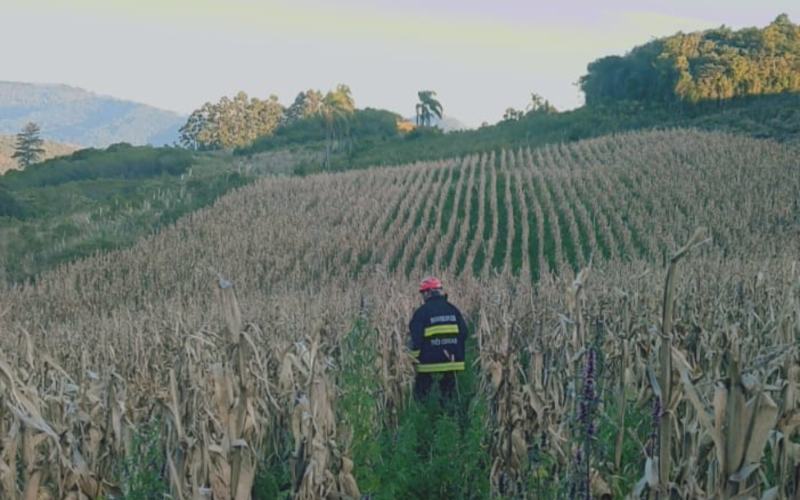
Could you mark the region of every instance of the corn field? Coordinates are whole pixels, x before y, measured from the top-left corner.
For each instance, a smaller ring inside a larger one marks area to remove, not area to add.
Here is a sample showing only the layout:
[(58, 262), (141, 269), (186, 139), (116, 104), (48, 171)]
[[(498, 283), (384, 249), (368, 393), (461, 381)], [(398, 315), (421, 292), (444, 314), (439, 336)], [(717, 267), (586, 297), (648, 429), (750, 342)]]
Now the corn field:
[[(729, 135), (678, 130), (629, 134), (537, 149), (502, 150), (437, 162), (299, 178), (266, 179), (227, 196), (128, 249), (100, 255), (55, 270), (0, 294), (0, 496), (7, 500), (125, 498), (131, 491), (128, 464), (136, 460), (138, 435), (149, 428), (172, 499), (249, 499), (264, 456), (276, 457), (288, 465), (292, 500), (385, 498), (359, 487), (362, 465), (353, 459), (353, 448), (364, 439), (354, 429), (393, 429), (409, 406), (415, 367), (406, 346), (407, 323), (418, 302), (416, 283), (429, 273), (441, 277), (453, 302), (471, 319), (469, 370), (477, 375), (476, 397), (486, 405), (484, 446), (487, 467), (472, 472), (489, 479), (492, 498), (546, 498), (539, 481), (569, 484), (568, 498), (800, 499), (800, 174), (797, 148)], [(368, 405), (353, 415), (343, 401), (351, 387), (344, 384), (356, 320), (367, 323), (371, 356), (363, 370), (375, 385)], [(626, 428), (631, 414), (647, 416), (645, 427)]]

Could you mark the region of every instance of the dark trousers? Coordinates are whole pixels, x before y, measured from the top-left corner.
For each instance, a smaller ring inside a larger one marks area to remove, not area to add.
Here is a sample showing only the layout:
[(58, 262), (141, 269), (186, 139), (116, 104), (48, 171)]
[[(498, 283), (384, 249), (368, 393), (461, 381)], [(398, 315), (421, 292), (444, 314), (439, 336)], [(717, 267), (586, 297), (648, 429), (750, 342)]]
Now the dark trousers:
[(450, 372), (432, 373), (417, 373), (414, 386), (414, 396), (417, 401), (421, 401), (427, 397), (434, 381), (438, 381), (438, 386), (442, 404), (453, 399), (455, 392), (455, 372), (449, 371)]

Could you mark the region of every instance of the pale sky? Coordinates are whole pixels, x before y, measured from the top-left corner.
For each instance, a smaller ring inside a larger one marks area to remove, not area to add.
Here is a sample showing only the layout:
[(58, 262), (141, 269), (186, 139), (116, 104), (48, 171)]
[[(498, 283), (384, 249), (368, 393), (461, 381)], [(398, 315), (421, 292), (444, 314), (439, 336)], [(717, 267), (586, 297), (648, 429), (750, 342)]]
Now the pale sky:
[(507, 107), (523, 108), (534, 91), (564, 110), (581, 105), (583, 98), (574, 84), (585, 72), (587, 64), (602, 56), (623, 53), (655, 37), (719, 27), (763, 27), (783, 12), (795, 23), (800, 22), (800, 0), (664, 0), (659, 2), (643, 0), (324, 0), (0, 0), (0, 80), (68, 84), (99, 93), (184, 113), (242, 90), (252, 97), (266, 98), (275, 93), (283, 104), (289, 106), (298, 92), (312, 88), (325, 91), (342, 82), (350, 86), (358, 108), (378, 107), (413, 117), (418, 90), (435, 90), (446, 114), (472, 126), (499, 121)]

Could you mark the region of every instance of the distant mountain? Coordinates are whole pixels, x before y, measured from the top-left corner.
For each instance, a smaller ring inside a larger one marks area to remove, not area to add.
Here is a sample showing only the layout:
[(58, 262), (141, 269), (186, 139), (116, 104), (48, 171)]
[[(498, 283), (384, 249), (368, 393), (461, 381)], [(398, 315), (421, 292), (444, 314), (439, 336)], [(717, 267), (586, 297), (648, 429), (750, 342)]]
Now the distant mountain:
[[(431, 119), (431, 126), (440, 127), (444, 132), (448, 132), (460, 130), (468, 130), (473, 128), (464, 124), (456, 118), (450, 117), (445, 115), (441, 120), (434, 115)], [(416, 124), (416, 116), (412, 116), (405, 119), (412, 124)]]
[[(16, 136), (0, 135), (0, 175), (9, 170), (18, 168), (17, 161), (12, 158), (15, 151), (16, 143)], [(80, 148), (74, 145), (45, 141), (43, 145), (45, 153), (41, 160), (43, 160), (58, 156), (70, 154)]]
[(41, 130), (41, 137), (48, 140), (88, 147), (103, 148), (114, 143), (125, 142), (135, 145), (149, 144), (159, 146), (177, 141), (179, 128), (186, 122), (186, 116), (137, 103), (99, 95), (85, 90), (65, 85), (39, 84), (0, 81), (0, 134), (15, 135), (29, 122), (37, 123)]

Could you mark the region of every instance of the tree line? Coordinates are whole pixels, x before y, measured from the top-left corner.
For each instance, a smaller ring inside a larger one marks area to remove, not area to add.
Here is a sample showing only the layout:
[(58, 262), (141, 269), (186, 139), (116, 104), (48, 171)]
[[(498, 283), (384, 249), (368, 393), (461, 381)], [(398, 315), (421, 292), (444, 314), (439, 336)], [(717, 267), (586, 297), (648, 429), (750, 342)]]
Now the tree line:
[(726, 27), (686, 34), (682, 33), (655, 40), (635, 48), (624, 56), (607, 56), (590, 63), (586, 74), (578, 82), (585, 95), (587, 105), (624, 101), (650, 102), (677, 106), (704, 101), (719, 101), (739, 97), (800, 91), (800, 26), (793, 24), (786, 14), (782, 14), (763, 29), (747, 28), (736, 31)]
[(350, 88), (346, 85), (341, 84), (324, 94), (320, 91), (312, 89), (299, 93), (292, 104), (286, 108), (279, 102), (277, 96), (272, 95), (266, 100), (251, 98), (244, 92), (240, 92), (233, 98), (224, 97), (217, 103), (208, 102), (191, 114), (186, 123), (179, 131), (179, 140), (181, 145), (189, 149), (203, 151), (246, 147), (258, 138), (271, 135), (280, 127), (289, 126), (301, 120), (312, 118), (319, 119), (325, 126), (327, 143), (332, 143), (345, 128), (346, 118), (356, 109)]
[[(312, 122), (310, 128), (325, 131), (318, 140), (326, 142), (326, 162), (332, 152), (346, 142), (353, 129), (354, 115), (357, 111), (351, 90), (346, 84), (340, 84), (325, 93), (319, 90), (311, 89), (298, 93), (291, 105), (283, 106), (274, 94), (265, 100), (250, 97), (243, 91), (232, 98), (224, 97), (217, 103), (207, 102), (190, 115), (186, 123), (179, 131), (180, 146), (193, 150), (205, 151), (227, 149), (246, 149), (258, 139), (272, 136), (280, 130), (290, 129), (301, 122)], [(421, 127), (431, 127), (431, 116), (443, 117), (443, 106), (435, 97), (436, 91), (426, 90), (418, 92), (419, 102), (416, 106), (416, 126)], [(382, 122), (385, 117), (381, 114), (368, 114), (360, 118), (374, 115)], [(397, 114), (398, 122), (403, 119)]]

